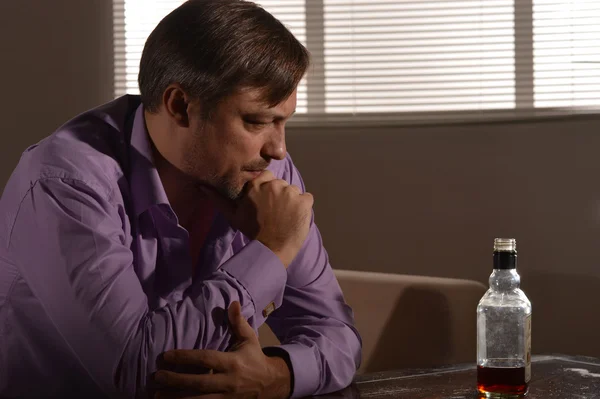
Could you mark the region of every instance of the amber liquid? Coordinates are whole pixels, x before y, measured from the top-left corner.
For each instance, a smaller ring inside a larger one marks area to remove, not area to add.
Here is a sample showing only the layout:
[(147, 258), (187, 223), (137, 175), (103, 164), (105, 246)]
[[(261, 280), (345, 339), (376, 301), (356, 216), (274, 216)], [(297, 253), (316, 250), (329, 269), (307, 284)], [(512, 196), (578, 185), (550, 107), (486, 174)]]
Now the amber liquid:
[(527, 393), (528, 389), (528, 383), (525, 379), (525, 367), (505, 368), (487, 367), (477, 366), (477, 382), (479, 393), (486, 394), (523, 395)]

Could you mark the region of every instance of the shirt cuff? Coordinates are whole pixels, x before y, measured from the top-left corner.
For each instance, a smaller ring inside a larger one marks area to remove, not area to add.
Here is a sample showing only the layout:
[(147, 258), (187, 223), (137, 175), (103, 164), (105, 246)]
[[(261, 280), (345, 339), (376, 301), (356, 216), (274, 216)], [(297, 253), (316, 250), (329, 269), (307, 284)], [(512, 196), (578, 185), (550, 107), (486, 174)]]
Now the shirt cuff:
[(277, 256), (259, 241), (253, 240), (238, 253), (226, 262), (220, 269), (238, 281), (248, 292), (255, 307), (254, 329), (263, 324), (270, 313), (281, 306), (287, 279), (287, 272), (285, 267)]
[(300, 344), (295, 344), (284, 344), (278, 347), (284, 350), (288, 353), (291, 364), (294, 384), (291, 398), (299, 398), (313, 395), (317, 392), (320, 382), (320, 376), (321, 374), (320, 365), (316, 360), (314, 349)]

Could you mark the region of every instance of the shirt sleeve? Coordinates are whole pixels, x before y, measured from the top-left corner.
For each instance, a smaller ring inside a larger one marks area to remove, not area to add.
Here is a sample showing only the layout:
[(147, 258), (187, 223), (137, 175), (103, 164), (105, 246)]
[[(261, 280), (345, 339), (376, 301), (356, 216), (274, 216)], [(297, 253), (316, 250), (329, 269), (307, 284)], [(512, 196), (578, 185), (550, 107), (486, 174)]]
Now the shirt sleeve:
[[(344, 302), (343, 295), (329, 262), (327, 253), (323, 245), (322, 239), (313, 217), (308, 236), (301, 250), (288, 269), (288, 277), (282, 305), (267, 318), (267, 323), (282, 343), (280, 347), (288, 353), (292, 368), (294, 383), (292, 395), (294, 398), (328, 393), (344, 388), (350, 384), (361, 362), (361, 339), (354, 325), (352, 309)], [(304, 185), (299, 173), (288, 156), (287, 180), (305, 191)]]
[[(233, 301), (241, 301), (243, 315), (252, 323), (256, 325), (255, 314), (260, 315), (265, 304), (273, 302), (281, 305), (287, 274), (278, 257), (255, 240), (215, 272), (204, 283), (194, 285), (193, 290), (180, 301), (152, 311), (134, 269), (133, 253), (127, 244), (123, 224), (126, 216), (121, 206), (109, 201), (99, 188), (80, 181), (53, 178), (36, 181), (21, 203), (10, 237), (9, 248), (18, 261), (22, 274), (52, 323), (64, 339), (64, 344), (101, 389), (109, 396), (144, 397), (149, 376), (156, 370), (156, 359), (161, 352), (176, 348), (226, 348), (230, 339), (226, 310)], [(269, 287), (262, 287), (262, 277), (268, 269), (271, 280)], [(249, 269), (257, 272), (251, 274), (244, 271)]]

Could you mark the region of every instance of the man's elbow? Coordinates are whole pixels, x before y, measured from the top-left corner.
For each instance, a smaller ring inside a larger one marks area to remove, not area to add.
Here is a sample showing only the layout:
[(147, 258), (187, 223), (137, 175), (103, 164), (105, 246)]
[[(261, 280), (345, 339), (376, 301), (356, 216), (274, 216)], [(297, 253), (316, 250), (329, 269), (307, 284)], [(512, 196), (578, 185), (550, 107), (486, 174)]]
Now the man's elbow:
[(357, 334), (357, 340), (352, 342), (346, 342), (346, 346), (340, 349), (337, 359), (329, 366), (329, 378), (324, 385), (322, 391), (318, 394), (324, 394), (329, 393), (343, 389), (351, 384), (361, 363), (362, 353), (361, 341)]
[(146, 361), (139, 359), (131, 359), (121, 362), (114, 374), (114, 383), (120, 395), (124, 398), (144, 398), (148, 397), (148, 392), (151, 381), (150, 380), (151, 373), (146, 368)]
[(146, 398), (151, 385), (151, 375), (156, 370), (158, 353), (153, 346), (153, 341), (151, 334), (151, 328), (147, 325), (143, 325), (131, 338), (127, 344), (119, 362), (114, 371), (114, 383), (121, 396), (129, 398)]

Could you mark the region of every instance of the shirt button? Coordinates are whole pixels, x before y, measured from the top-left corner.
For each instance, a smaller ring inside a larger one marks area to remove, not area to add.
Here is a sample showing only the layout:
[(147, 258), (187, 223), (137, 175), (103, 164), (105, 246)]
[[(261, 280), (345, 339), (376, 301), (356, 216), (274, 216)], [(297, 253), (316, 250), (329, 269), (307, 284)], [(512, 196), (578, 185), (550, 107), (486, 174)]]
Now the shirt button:
[(276, 303), (272, 302), (265, 307), (262, 313), (264, 318), (266, 318), (276, 309), (275, 304)]

